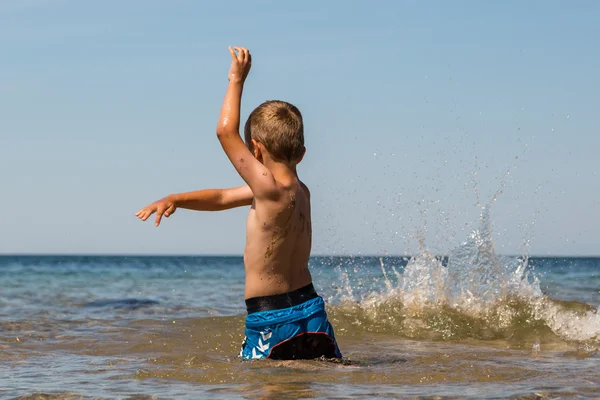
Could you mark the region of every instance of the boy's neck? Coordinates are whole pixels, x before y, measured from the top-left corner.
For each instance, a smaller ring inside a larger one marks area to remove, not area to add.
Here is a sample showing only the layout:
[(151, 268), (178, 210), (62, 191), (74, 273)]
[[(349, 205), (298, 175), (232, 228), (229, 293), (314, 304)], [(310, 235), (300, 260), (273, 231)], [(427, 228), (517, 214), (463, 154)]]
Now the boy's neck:
[(284, 184), (288, 184), (299, 178), (298, 177), (296, 168), (296, 164), (290, 164), (288, 163), (275, 161), (269, 158), (263, 159), (263, 163), (271, 172), (276, 181), (280, 182)]

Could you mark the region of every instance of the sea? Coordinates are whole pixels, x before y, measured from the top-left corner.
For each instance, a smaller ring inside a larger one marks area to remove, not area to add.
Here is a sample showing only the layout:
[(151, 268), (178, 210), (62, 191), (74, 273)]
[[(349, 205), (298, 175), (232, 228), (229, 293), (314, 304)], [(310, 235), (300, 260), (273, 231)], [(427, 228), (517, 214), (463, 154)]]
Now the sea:
[(503, 398), (523, 399), (600, 398), (600, 258), (546, 257), (496, 254), (487, 211), (483, 208), (479, 225), (445, 254), (431, 254), (424, 244), (411, 256), (313, 256), (309, 262), (316, 289), (324, 299), (344, 360), (244, 361), (238, 358), (244, 335), (244, 272), (242, 256), (38, 255), (0, 255), (0, 399), (212, 399)]

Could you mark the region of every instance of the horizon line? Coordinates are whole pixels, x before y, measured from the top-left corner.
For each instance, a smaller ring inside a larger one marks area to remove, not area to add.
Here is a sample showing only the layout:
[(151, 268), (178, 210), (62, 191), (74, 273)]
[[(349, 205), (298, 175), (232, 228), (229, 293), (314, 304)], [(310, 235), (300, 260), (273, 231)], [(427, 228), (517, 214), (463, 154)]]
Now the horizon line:
[[(233, 253), (225, 253), (221, 254), (215, 253), (140, 253), (92, 253), (63, 252), (35, 253), (18, 253), (0, 252), (0, 257), (75, 257), (79, 256), (98, 257), (216, 257), (243, 258), (243, 254)], [(415, 256), (411, 255), (394, 253), (383, 254), (371, 253), (355, 253), (333, 254), (320, 253), (318, 254), (311, 254), (310, 258), (317, 257), (331, 257), (354, 258), (362, 257), (371, 258), (400, 258), (404, 257), (411, 258)], [(542, 255), (538, 254), (522, 255), (524, 254), (496, 254), (501, 257), (508, 257), (547, 258), (600, 258), (600, 254), (596, 255), (587, 254), (579, 255), (549, 254)], [(436, 254), (435, 257), (448, 257), (448, 254)]]

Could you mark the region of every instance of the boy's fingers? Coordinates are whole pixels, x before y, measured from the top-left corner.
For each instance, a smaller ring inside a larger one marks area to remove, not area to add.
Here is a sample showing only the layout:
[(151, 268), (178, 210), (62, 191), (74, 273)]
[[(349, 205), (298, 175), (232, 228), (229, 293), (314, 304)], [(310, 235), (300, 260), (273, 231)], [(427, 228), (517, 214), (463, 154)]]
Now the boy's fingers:
[(229, 51), (231, 55), (233, 61), (237, 60), (237, 57), (234, 51), (230, 45), (229, 47)]
[(175, 212), (175, 209), (172, 205), (168, 207), (164, 214), (165, 217), (167, 218)]
[(156, 225), (157, 227), (160, 223), (161, 219), (163, 215), (166, 210), (161, 208), (160, 207), (157, 211), (156, 220)]
[(150, 216), (154, 213), (154, 211), (150, 209), (146, 209), (141, 215), (142, 220), (144, 221)]
[(243, 48), (239, 47), (236, 46), (235, 49), (238, 53), (238, 60), (243, 61), (244, 57)]

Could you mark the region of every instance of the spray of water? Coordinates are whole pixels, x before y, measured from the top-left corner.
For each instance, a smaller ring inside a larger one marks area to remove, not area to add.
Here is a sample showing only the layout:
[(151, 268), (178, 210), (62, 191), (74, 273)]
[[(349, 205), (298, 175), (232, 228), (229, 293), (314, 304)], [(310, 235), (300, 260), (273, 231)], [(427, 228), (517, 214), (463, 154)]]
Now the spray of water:
[(498, 191), (488, 205), (481, 206), (478, 228), (471, 232), (465, 241), (449, 252), (445, 265), (442, 259), (428, 251), (423, 237), (419, 238), (418, 252), (408, 262), (401, 274), (394, 265), (387, 265), (380, 259), (385, 289), (359, 298), (352, 289), (349, 277), (345, 275), (346, 291), (340, 306), (334, 309), (335, 317), (373, 332), (385, 332), (412, 338), (449, 340), (466, 338), (518, 340), (533, 341), (537, 352), (540, 347), (540, 339), (573, 343), (588, 350), (600, 349), (600, 315), (595, 308), (580, 303), (554, 301), (542, 293), (539, 280), (529, 265), (527, 257), (503, 257), (496, 253), (492, 236), (491, 219), (491, 207), (500, 192)]

